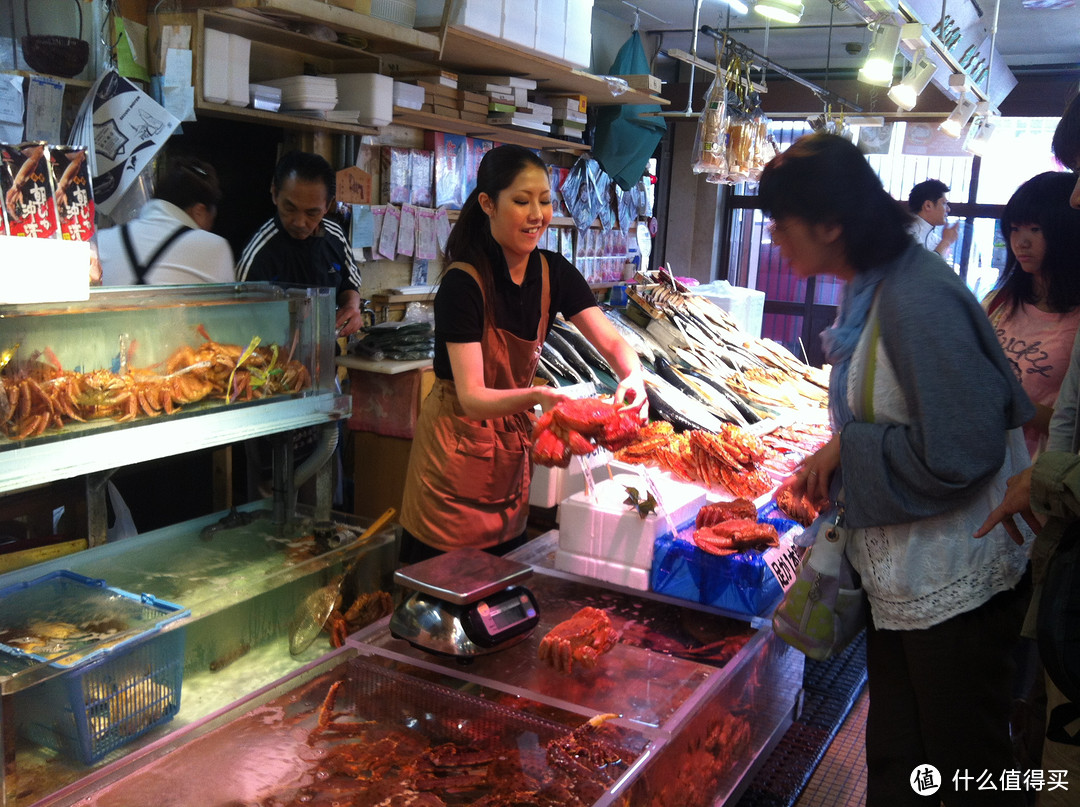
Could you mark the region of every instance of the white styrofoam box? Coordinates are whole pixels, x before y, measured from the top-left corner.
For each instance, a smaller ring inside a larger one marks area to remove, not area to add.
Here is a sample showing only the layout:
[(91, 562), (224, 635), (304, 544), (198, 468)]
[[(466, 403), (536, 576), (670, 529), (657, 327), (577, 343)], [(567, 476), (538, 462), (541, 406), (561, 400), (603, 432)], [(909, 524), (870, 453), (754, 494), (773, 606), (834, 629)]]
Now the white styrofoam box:
[(417, 110), (421, 109), (423, 105), (425, 96), (425, 91), (421, 86), (400, 81), (393, 81), (393, 105), (401, 108)]
[(229, 41), (228, 78), (229, 86), (227, 103), (232, 106), (245, 107), (249, 105), (249, 77), (251, 41), (243, 37), (230, 33)]
[(564, 52), (564, 42), (566, 35), (566, 14), (567, 0), (536, 0), (536, 21), (535, 50), (541, 53), (562, 59)]
[(340, 73), (332, 75), (337, 84), (338, 100), (336, 110), (358, 111), (358, 121), (361, 125), (378, 126), (385, 126), (391, 123), (393, 116), (393, 107), (394, 81), (391, 77), (375, 73)]
[(564, 60), (576, 66), (586, 69), (590, 69), (592, 57), (592, 36), (591, 29), (593, 0), (567, 0), (567, 7), (563, 56)]
[(560, 548), (555, 552), (555, 569), (612, 583), (626, 587), (645, 591), (649, 590), (650, 567), (644, 568), (569, 552)]
[(504, 0), (503, 4), (501, 38), (506, 41), (530, 49), (534, 49), (536, 37), (537, 13), (536, 0)]
[(642, 476), (634, 474), (620, 474), (596, 483), (593, 498), (582, 492), (567, 498), (561, 505), (559, 527), (559, 547), (569, 552), (649, 569), (652, 561), (653, 546), (657, 536), (670, 530), (664, 509), (676, 525), (693, 517), (705, 502), (705, 494), (701, 489), (653, 477), (661, 504), (656, 511), (643, 519), (624, 502), (627, 497), (626, 487), (636, 488), (644, 499), (650, 489)]
[(413, 27), (417, 11), (417, 0), (371, 0), (370, 16), (408, 27)]
[[(491, 36), (498, 36), (500, 32), (504, 0), (418, 0), (414, 24), (418, 28), (431, 28), (441, 25), (444, 6), (444, 2), (453, 2), (453, 9), (449, 24), (467, 28)], [(513, 0), (514, 4), (524, 0)]]
[(611, 460), (611, 454), (603, 450), (598, 450), (592, 454), (573, 459), (567, 468), (550, 467), (534, 465), (530, 485), (529, 504), (538, 507), (549, 508), (557, 505), (568, 497), (586, 489), (585, 474), (582, 465), (582, 461), (589, 467), (594, 477), (600, 474), (607, 474), (601, 469)]
[(57, 239), (0, 235), (0, 303), (13, 304), (80, 301), (89, 299), (89, 272), (91, 251), (89, 242)]
[(221, 69), (222, 65), (227, 65), (229, 61), (230, 35), (224, 32), (205, 27), (202, 56), (203, 87), (202, 92), (204, 100), (213, 103), (226, 104), (230, 95), (230, 77), (227, 69)]
[(761, 334), (765, 293), (757, 290), (734, 286), (723, 280), (692, 288), (692, 292), (705, 297), (727, 312), (741, 330), (758, 339)]

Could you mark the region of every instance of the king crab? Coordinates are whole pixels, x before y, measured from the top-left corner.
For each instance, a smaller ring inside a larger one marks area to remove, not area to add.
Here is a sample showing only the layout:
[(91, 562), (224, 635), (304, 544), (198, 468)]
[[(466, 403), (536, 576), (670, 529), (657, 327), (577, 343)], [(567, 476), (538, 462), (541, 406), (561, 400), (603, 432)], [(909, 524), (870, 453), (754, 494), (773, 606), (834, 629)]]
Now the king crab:
[(532, 459), (538, 465), (566, 467), (572, 455), (587, 455), (602, 447), (614, 451), (624, 447), (635, 439), (641, 427), (641, 418), (635, 411), (627, 411), (619, 404), (596, 397), (562, 400), (538, 420), (532, 435), (533, 442)]
[(583, 667), (590, 668), (595, 666), (600, 655), (612, 649), (619, 639), (619, 634), (613, 627), (607, 611), (586, 605), (573, 616), (557, 625), (545, 635), (540, 644), (538, 654), (540, 659), (562, 673), (571, 674), (575, 660)]

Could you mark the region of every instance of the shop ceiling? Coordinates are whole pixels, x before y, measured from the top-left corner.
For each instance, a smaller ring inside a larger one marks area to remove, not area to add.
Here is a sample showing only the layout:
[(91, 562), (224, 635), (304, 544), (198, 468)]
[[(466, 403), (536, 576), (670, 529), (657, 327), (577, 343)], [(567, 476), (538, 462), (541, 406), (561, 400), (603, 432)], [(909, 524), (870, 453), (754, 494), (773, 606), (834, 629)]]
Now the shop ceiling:
[[(830, 73), (837, 76), (853, 75), (864, 62), (873, 36), (867, 26), (887, 4), (902, 11), (908, 7), (903, 0), (883, 0), (881, 6), (859, 0), (805, 0), (801, 21), (795, 24), (769, 22), (752, 8), (754, 0), (745, 0), (751, 9), (740, 14), (723, 0), (595, 0), (594, 8), (632, 26), (636, 20), (649, 48), (661, 61), (671, 48), (693, 53), (694, 22), (723, 33), (772, 62), (797, 74), (818, 77)], [(1080, 68), (1080, 0), (948, 0), (939, 7), (935, 4), (919, 3), (923, 10), (920, 21), (932, 28), (944, 15), (968, 20), (967, 25), (980, 28), (988, 43), (993, 41), (995, 54), (1014, 73), (1076, 71)], [(699, 33), (696, 46), (697, 56), (711, 61), (714, 57), (714, 40)], [(911, 56), (904, 54), (908, 61), (897, 58), (897, 77), (907, 70)]]

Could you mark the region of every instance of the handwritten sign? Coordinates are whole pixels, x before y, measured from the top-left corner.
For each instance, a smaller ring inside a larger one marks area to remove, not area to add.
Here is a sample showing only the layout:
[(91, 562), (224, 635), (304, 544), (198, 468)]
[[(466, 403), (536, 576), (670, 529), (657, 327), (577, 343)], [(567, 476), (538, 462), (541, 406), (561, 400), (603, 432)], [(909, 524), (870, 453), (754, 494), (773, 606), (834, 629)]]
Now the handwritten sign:
[(336, 172), (336, 201), (350, 204), (371, 204), (372, 179), (370, 174), (355, 166), (351, 166)]

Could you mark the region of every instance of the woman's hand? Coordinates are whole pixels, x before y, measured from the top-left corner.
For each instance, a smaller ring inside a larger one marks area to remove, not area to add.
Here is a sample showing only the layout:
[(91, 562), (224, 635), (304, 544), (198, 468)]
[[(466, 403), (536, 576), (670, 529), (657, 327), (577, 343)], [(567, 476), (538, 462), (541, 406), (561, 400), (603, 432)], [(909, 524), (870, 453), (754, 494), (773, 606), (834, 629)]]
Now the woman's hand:
[(826, 444), (802, 463), (798, 469), (781, 484), (780, 489), (789, 489), (797, 496), (804, 495), (812, 501), (829, 500), (829, 487), (832, 474), (840, 465), (840, 435), (834, 434)]
[(614, 395), (616, 403), (623, 404), (622, 410), (636, 412), (644, 423), (648, 418), (648, 401), (645, 386), (643, 373), (640, 366), (620, 380)]
[(1004, 498), (1001, 504), (990, 513), (986, 520), (973, 534), (974, 539), (984, 537), (998, 524), (1002, 525), (1016, 544), (1023, 545), (1024, 539), (1012, 516), (1019, 514), (1037, 535), (1042, 526), (1030, 508), (1031, 477), (1033, 468), (1030, 466), (1022, 472), (1009, 478)]

